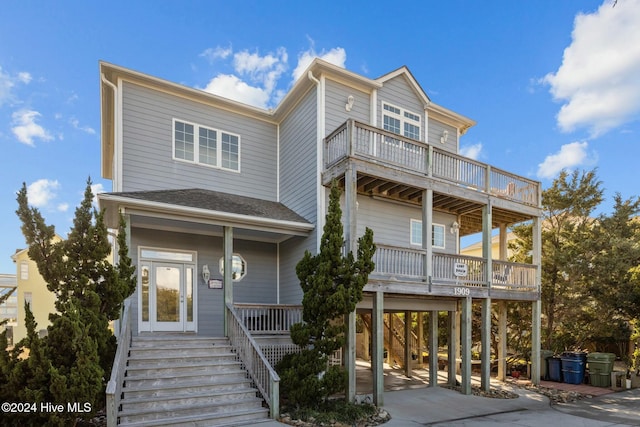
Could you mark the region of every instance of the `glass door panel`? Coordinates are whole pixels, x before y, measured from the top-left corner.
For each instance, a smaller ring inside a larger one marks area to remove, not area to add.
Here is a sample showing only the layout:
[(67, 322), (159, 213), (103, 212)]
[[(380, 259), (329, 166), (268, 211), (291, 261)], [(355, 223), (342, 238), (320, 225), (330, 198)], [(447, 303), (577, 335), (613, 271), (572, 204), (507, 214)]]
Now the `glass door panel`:
[(183, 267), (180, 265), (154, 264), (155, 282), (155, 314), (153, 330), (158, 331), (180, 331), (184, 329), (183, 324), (182, 304), (184, 298), (183, 287)]

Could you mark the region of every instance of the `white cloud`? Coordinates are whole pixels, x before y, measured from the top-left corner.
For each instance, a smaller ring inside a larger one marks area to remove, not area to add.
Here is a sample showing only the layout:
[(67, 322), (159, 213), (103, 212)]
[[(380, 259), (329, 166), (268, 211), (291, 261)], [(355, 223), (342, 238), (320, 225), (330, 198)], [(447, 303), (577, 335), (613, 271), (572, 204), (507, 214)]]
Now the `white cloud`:
[(40, 125), (36, 123), (36, 119), (42, 115), (38, 112), (33, 110), (20, 110), (12, 113), (12, 125), (13, 123), (12, 131), (19, 141), (30, 146), (34, 146), (34, 139), (39, 139), (43, 141), (49, 141), (53, 139), (50, 133)]
[(44, 207), (57, 196), (56, 190), (58, 190), (60, 186), (59, 182), (56, 180), (41, 179), (34, 182), (27, 187), (27, 193), (29, 204), (35, 207)]
[(574, 142), (563, 145), (557, 153), (548, 155), (542, 163), (538, 165), (537, 176), (542, 179), (551, 179), (564, 169), (569, 169), (584, 165), (596, 163), (597, 157), (594, 153), (590, 158), (587, 151), (588, 149), (588, 144), (585, 140), (584, 142)]
[(88, 134), (92, 135), (96, 134), (96, 131), (92, 128), (88, 126), (80, 126), (78, 118), (72, 117), (73, 118), (69, 119), (69, 123), (76, 129), (84, 132)]
[(67, 203), (61, 203), (56, 207), (57, 211), (62, 212), (67, 212), (69, 207), (69, 204)]
[(219, 74), (211, 80), (204, 89), (207, 92), (222, 96), (257, 107), (266, 108), (269, 98), (269, 93), (263, 88), (251, 86), (234, 75), (224, 74)]
[(476, 160), (478, 159), (481, 153), (482, 147), (482, 143), (472, 144), (474, 145), (465, 146), (460, 148), (460, 154), (466, 157)]
[(231, 47), (225, 48), (219, 46), (215, 48), (208, 48), (198, 56), (208, 59), (211, 63), (217, 59), (226, 59), (231, 55), (233, 51)]
[(564, 102), (557, 116), (557, 121), (561, 131), (570, 132), (578, 128), (586, 127), (595, 137), (625, 123), (638, 118), (640, 111), (640, 27), (640, 0), (619, 1), (614, 8), (610, 1), (605, 1), (596, 12), (588, 14), (579, 13), (575, 18), (571, 44), (565, 49), (562, 64), (556, 72), (547, 74), (541, 81), (550, 85), (550, 91), (555, 99)]
[(308, 67), (312, 63), (313, 59), (317, 57), (330, 63), (342, 68), (345, 68), (346, 58), (346, 51), (340, 47), (334, 48), (328, 51), (322, 51), (318, 54), (313, 47), (303, 52), (298, 55), (298, 64), (292, 73), (294, 82), (296, 81)]
[(13, 76), (3, 71), (1, 66), (0, 68), (0, 106), (2, 106), (5, 102), (9, 102), (13, 100), (14, 95), (12, 93), (17, 83), (27, 84), (32, 80), (31, 75), (27, 72), (19, 72), (17, 75)]
[[(289, 67), (287, 50), (281, 46), (273, 52), (263, 55), (258, 52), (251, 52), (244, 50), (234, 53), (231, 48), (216, 47), (207, 49), (199, 55), (212, 62), (217, 59), (230, 59), (234, 70), (234, 74), (219, 74), (212, 78), (203, 90), (241, 102), (261, 108), (268, 108), (278, 103), (284, 96), (286, 92), (279, 83), (283, 75)], [(298, 55), (298, 64), (294, 73), (294, 82), (316, 56), (343, 68), (346, 60), (346, 51), (342, 48), (336, 48), (317, 54), (312, 45), (310, 49)]]
[(17, 76), (17, 79), (21, 82), (25, 84), (29, 84), (32, 79), (32, 77), (30, 73), (26, 72), (19, 72)]

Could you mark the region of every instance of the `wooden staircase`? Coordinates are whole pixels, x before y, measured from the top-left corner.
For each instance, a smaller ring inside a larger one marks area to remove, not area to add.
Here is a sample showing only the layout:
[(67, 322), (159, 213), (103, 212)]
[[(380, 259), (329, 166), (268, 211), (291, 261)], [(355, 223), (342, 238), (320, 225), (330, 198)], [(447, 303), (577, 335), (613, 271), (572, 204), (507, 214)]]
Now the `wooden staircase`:
[(213, 338), (176, 334), (154, 335), (133, 337), (128, 357), (120, 407), (118, 413), (119, 426), (220, 426), (251, 425), (268, 420), (268, 409), (263, 407), (262, 400), (257, 394), (226, 338)]
[[(389, 352), (388, 364), (393, 365), (404, 366), (404, 354), (405, 338), (404, 334), (405, 322), (404, 318), (395, 313), (389, 313), (384, 315), (384, 336), (383, 340), (385, 349)], [(410, 343), (412, 351), (417, 357), (414, 363), (419, 365), (421, 355), (418, 346), (418, 338), (415, 331), (411, 330), (411, 338)], [(363, 323), (370, 333), (372, 332), (371, 317), (369, 314), (361, 314)]]

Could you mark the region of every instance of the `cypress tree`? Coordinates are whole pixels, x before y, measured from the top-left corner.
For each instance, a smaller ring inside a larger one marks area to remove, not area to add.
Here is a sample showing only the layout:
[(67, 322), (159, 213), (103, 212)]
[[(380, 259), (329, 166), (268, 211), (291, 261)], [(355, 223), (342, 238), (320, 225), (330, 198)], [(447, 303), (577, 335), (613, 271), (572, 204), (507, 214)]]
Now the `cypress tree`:
[(346, 324), (343, 320), (345, 316), (354, 311), (357, 303), (362, 300), (362, 291), (374, 266), (372, 259), (375, 249), (372, 230), (368, 228), (358, 242), (357, 259), (351, 251), (344, 256), (343, 251), (344, 240), (340, 202), (340, 190), (334, 182), (331, 189), (328, 211), (318, 254), (313, 255), (307, 250), (295, 269), (303, 292), (303, 322), (293, 325), (291, 329), (291, 337), (293, 342), (301, 348), (300, 352), (286, 356), (277, 367), (281, 377), (281, 392), (296, 407), (315, 407), (333, 394), (344, 391), (346, 382), (346, 370), (340, 366), (328, 366), (328, 357), (345, 345)]

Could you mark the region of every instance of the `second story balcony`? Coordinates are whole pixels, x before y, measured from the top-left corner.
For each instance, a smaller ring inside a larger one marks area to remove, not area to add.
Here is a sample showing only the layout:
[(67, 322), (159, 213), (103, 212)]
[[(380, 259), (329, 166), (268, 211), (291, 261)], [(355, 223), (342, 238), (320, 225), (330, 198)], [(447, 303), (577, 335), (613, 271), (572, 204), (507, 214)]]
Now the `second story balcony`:
[[(540, 204), (540, 183), (508, 172), (460, 155), (441, 149), (437, 147), (352, 120), (348, 120), (324, 139), (324, 162), (325, 170), (329, 170), (346, 158), (354, 158), (385, 166), (397, 172), (426, 177), (473, 192), (491, 195), (504, 200), (528, 207), (538, 208)], [(412, 194), (410, 188), (404, 188), (402, 196), (410, 200)], [(387, 194), (392, 184), (381, 185)], [(368, 187), (373, 188), (373, 184), (369, 183)]]

